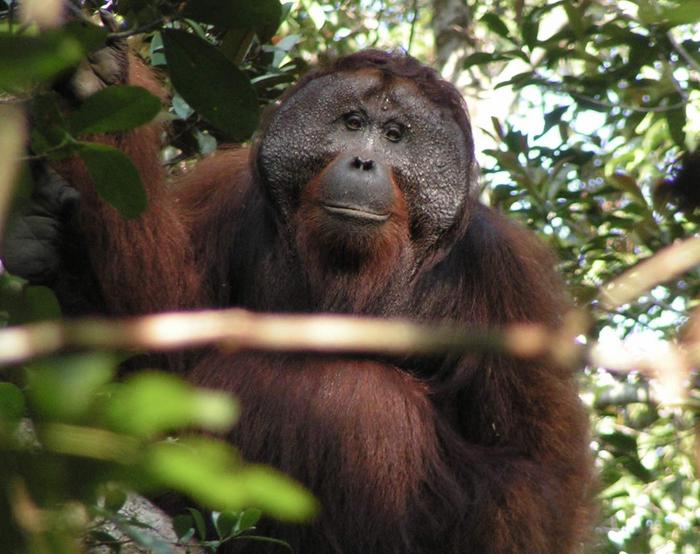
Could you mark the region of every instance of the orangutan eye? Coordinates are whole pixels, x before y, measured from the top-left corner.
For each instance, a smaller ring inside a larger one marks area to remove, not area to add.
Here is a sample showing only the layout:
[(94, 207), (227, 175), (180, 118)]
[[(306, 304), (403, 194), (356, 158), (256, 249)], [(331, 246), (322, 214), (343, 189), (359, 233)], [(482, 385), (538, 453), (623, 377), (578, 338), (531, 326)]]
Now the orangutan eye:
[(343, 118), (346, 128), (354, 131), (362, 129), (364, 125), (364, 121), (360, 113), (355, 112), (351, 112), (343, 116)]
[(404, 127), (397, 123), (390, 123), (385, 127), (384, 131), (384, 135), (389, 141), (394, 142), (399, 142), (403, 138), (404, 134)]

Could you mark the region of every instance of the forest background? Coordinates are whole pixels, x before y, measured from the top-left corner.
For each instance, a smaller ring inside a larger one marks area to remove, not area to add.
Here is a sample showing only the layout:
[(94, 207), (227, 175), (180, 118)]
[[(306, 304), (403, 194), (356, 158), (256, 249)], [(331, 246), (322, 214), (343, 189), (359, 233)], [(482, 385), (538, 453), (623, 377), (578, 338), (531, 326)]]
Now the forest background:
[[(25, 167), (27, 139), (36, 157), (83, 156), (105, 198), (128, 218), (140, 214), (146, 200), (137, 175), (122, 154), (81, 139), (81, 133), (125, 130), (162, 116), (172, 124), (162, 160), (176, 172), (225, 142), (248, 140), (258, 125), (258, 115), (309, 67), (362, 48), (402, 49), (437, 69), (462, 90), (471, 111), (482, 174), (481, 198), (533, 230), (554, 249), (576, 307), (559, 337), (547, 337), (562, 359), (582, 361), (581, 396), (591, 412), (592, 446), (600, 476), (600, 514), (592, 551), (599, 553), (700, 553), (700, 386), (699, 243), (700, 161), (694, 156), (700, 136), (700, 0), (568, 0), (353, 0), (280, 4), (278, 0), (85, 2), (66, 23), (61, 0), (0, 1), (0, 228), (20, 209), (32, 185)], [(314, 511), (313, 501), (297, 486), (268, 469), (240, 464), (231, 448), (210, 438), (190, 442), (184, 449), (162, 439), (162, 431), (195, 426), (217, 431), (234, 423), (236, 407), (230, 399), (190, 388), (174, 378), (152, 373), (118, 383), (114, 378), (119, 356), (110, 352), (130, 344), (128, 324), (65, 322), (50, 291), (0, 272), (0, 437), (0, 534), (13, 551), (74, 553), (76, 537), (117, 550), (131, 543), (159, 552), (171, 552), (173, 543), (149, 535), (143, 521), (119, 513), (128, 491), (181, 490), (210, 508), (220, 537), (203, 545), (213, 552), (223, 542), (253, 534), (259, 507), (274, 517), (299, 521)], [(65, 121), (55, 108), (48, 84), (106, 39), (126, 40), (152, 65), (160, 69), (175, 90), (165, 113), (136, 89), (100, 96), (83, 110), (81, 122)], [(174, 522), (182, 542), (203, 534), (205, 514), (192, 509)], [(79, 24), (102, 8), (111, 10), (120, 26), (111, 30)], [(175, 29), (187, 30), (193, 40), (182, 43), (162, 39)], [(64, 346), (95, 349), (81, 354), (57, 354)], [(40, 124), (30, 134), (24, 121), (28, 110)]]

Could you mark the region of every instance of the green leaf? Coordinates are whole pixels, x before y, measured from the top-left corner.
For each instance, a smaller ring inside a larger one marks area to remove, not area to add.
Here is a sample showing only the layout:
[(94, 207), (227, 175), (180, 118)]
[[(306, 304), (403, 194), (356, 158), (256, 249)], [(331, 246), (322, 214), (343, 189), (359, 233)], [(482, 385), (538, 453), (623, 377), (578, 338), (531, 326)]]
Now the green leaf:
[(88, 53), (103, 47), (107, 41), (108, 31), (105, 27), (89, 23), (84, 19), (68, 21), (61, 29), (53, 32), (61, 32), (73, 38), (79, 42), (84, 52)]
[(77, 134), (105, 133), (128, 130), (144, 124), (150, 121), (159, 113), (161, 105), (159, 99), (141, 87), (126, 85), (114, 85), (106, 88), (88, 97), (79, 108), (69, 119), (69, 123), (72, 133)]
[(624, 456), (620, 458), (620, 461), (627, 471), (644, 483), (651, 483), (654, 479), (654, 474), (642, 465), (636, 455), (631, 457)]
[(659, 15), (655, 18), (669, 23), (673, 26), (696, 23), (700, 21), (700, 0), (684, 0), (682, 4), (678, 6), (662, 8)]
[(4, 422), (8, 422), (12, 424), (18, 422), (23, 416), (25, 412), (25, 402), (23, 393), (18, 387), (11, 383), (5, 382), (0, 382), (0, 423)]
[(611, 433), (601, 433), (600, 438), (608, 445), (612, 446), (618, 453), (622, 453), (636, 455), (637, 451), (637, 441), (635, 437), (621, 432), (616, 431)]
[(38, 155), (45, 155), (55, 158), (67, 157), (73, 154), (74, 142), (69, 133), (68, 125), (58, 105), (59, 99), (58, 94), (50, 92), (36, 95), (31, 101), (29, 111), (32, 123), (31, 138), (31, 150)]
[(246, 0), (228, 0), (224, 3), (219, 0), (189, 0), (183, 11), (184, 16), (200, 22), (207, 23), (218, 26), (224, 29), (255, 29), (261, 41), (266, 42), (276, 31), (281, 21), (282, 9), (279, 0), (257, 0), (253, 2)]
[(127, 219), (134, 218), (140, 215), (147, 207), (147, 196), (137, 170), (130, 158), (114, 147), (96, 143), (81, 142), (78, 147), (79, 155), (85, 163), (91, 178), (98, 193), (103, 199), (119, 211), (122, 216)]
[[(684, 106), (666, 111), (665, 114), (666, 120), (668, 127), (669, 133), (675, 144), (684, 151), (686, 148), (686, 135), (684, 129), (686, 122), (686, 112)], [(680, 97), (674, 94), (673, 99), (679, 99)]]
[(254, 508), (250, 508), (245, 510), (241, 513), (236, 526), (236, 535), (247, 531), (253, 528), (258, 522), (262, 516), (262, 511), (258, 509)]
[(224, 511), (217, 514), (215, 518), (212, 516), (217, 533), (220, 539), (225, 539), (233, 535), (236, 528), (243, 514), (229, 511)]
[(318, 505), (314, 498), (298, 484), (286, 476), (270, 468), (262, 466), (246, 466), (240, 473), (239, 478), (242, 482), (250, 505), (259, 507), (264, 512), (277, 519), (288, 521), (302, 522), (310, 519), (317, 513)]
[(115, 370), (114, 358), (106, 354), (92, 354), (88, 355), (65, 356), (35, 363), (27, 367), (28, 397), (35, 411), (43, 418), (61, 421), (75, 421), (86, 417), (95, 400), (95, 393), (113, 378)]
[(294, 481), (274, 470), (260, 466), (243, 466), (235, 452), (228, 444), (202, 437), (155, 444), (147, 456), (146, 468), (152, 479), (164, 486), (183, 492), (204, 505), (217, 510), (240, 510), (254, 505), (274, 517), (289, 521), (307, 521), (317, 510), (317, 503), (310, 494)]
[(480, 19), (489, 29), (497, 34), (502, 37), (510, 40), (510, 36), (508, 28), (501, 18), (499, 18), (496, 14), (492, 13), (487, 13)]
[(104, 508), (116, 514), (123, 507), (127, 499), (127, 494), (122, 489), (110, 484), (104, 494)]
[(79, 62), (87, 52), (102, 42), (106, 36), (106, 31), (101, 31), (93, 25), (82, 25), (74, 22), (62, 28), (44, 32), (36, 36), (29, 36), (0, 32), (0, 90), (14, 90), (49, 79)]
[[(118, 553), (121, 551), (121, 541), (108, 532), (97, 529), (89, 531), (88, 536), (88, 541), (91, 545), (98, 546), (107, 546), (111, 552)], [(98, 549), (102, 552), (102, 547)]]
[(117, 526), (138, 545), (151, 554), (172, 554), (173, 550), (171, 545), (167, 541), (151, 530), (145, 531), (131, 524), (122, 524)]
[(522, 34), (524, 42), (529, 48), (532, 51), (538, 43), (539, 23), (540, 21), (537, 13), (532, 13), (524, 19), (522, 29)]
[(147, 437), (159, 433), (188, 426), (199, 426), (214, 431), (226, 431), (236, 419), (237, 409), (233, 400), (228, 394), (218, 391), (198, 390), (178, 378), (171, 375), (155, 373), (143, 373), (133, 377), (116, 391), (109, 408), (107, 416), (114, 428), (139, 436)]
[(546, 133), (554, 126), (559, 124), (563, 116), (570, 107), (566, 105), (564, 106), (560, 106), (545, 114), (544, 119), (544, 125), (543, 130), (540, 136), (544, 135)]
[(192, 508), (187, 508), (194, 523), (194, 525), (201, 540), (206, 540), (206, 526), (204, 518), (199, 510)]
[(645, 204), (646, 200), (636, 179), (629, 175), (620, 172), (612, 175), (611, 178), (612, 183), (621, 189), (627, 192), (636, 198), (636, 199)]
[(228, 135), (232, 140), (239, 141), (247, 140), (257, 128), (259, 119), (257, 94), (245, 74), (228, 60), (220, 51), (200, 38), (183, 31), (170, 29), (163, 31), (163, 40), (173, 85), (180, 95), (210, 123)]
[(507, 59), (502, 54), (498, 53), (478, 52), (470, 55), (463, 63), (463, 68), (466, 69), (472, 66), (477, 65), (482, 65), (496, 61)]
[(0, 300), (0, 305), (10, 310), (9, 324), (16, 325), (46, 320), (52, 320), (59, 319), (62, 317), (60, 306), (54, 292), (47, 287), (39, 286), (25, 286), (20, 290), (9, 294)]
[(172, 521), (173, 528), (178, 538), (182, 542), (189, 539), (193, 535), (194, 529), (194, 522), (193, 517), (187, 514), (181, 514), (174, 517)]
[(572, 3), (567, 1), (562, 4), (566, 12), (569, 23), (574, 32), (577, 37), (581, 37), (584, 32), (584, 15), (583, 10), (576, 6)]

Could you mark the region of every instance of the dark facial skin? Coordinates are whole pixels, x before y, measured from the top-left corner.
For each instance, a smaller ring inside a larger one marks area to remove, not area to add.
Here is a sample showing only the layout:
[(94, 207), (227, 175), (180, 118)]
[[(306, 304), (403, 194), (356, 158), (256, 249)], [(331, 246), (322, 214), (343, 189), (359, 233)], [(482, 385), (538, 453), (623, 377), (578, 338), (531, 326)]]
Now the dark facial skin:
[[(311, 81), (284, 101), (268, 123), (258, 151), (258, 171), (284, 219), (288, 220), (298, 207), (305, 190), (316, 179), (321, 179), (321, 187), (333, 183), (328, 193), (334, 201), (338, 195), (338, 176), (347, 171), (351, 196), (356, 200), (357, 188), (356, 180), (360, 178), (347, 164), (371, 161), (375, 170), (391, 179), (408, 205), (409, 226), (412, 243), (429, 248), (451, 227), (460, 221), (469, 189), (471, 158), (463, 132), (454, 121), (451, 112), (427, 99), (414, 84), (404, 79), (383, 76), (379, 71), (369, 69), (322, 76)], [(391, 195), (374, 176), (368, 183), (368, 194), (374, 196), (366, 205), (383, 205)]]

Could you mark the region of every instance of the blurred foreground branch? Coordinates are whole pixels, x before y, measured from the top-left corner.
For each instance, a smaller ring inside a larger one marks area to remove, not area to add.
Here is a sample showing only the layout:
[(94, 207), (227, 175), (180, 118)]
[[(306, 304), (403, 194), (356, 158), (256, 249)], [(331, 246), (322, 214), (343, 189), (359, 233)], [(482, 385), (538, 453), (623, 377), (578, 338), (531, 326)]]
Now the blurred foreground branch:
[(299, 352), (409, 354), (427, 354), (440, 352), (465, 353), (497, 352), (525, 359), (548, 358), (561, 365), (572, 367), (586, 363), (618, 372), (638, 371), (648, 377), (660, 379), (666, 392), (662, 395), (666, 402), (677, 402), (685, 397), (686, 378), (693, 364), (698, 362), (691, 353), (700, 351), (661, 341), (657, 348), (644, 351), (627, 347), (622, 343), (602, 345), (598, 343), (582, 344), (576, 339), (586, 333), (587, 318), (580, 311), (571, 311), (557, 330), (534, 324), (518, 324), (499, 329), (469, 329), (452, 324), (416, 324), (405, 321), (330, 315), (259, 314), (239, 309), (160, 314), (120, 320), (94, 319), (41, 323), (0, 330), (0, 365), (14, 364), (65, 350), (110, 349), (164, 351), (211, 346), (234, 349)]
[(500, 330), (467, 329), (451, 324), (416, 324), (405, 321), (330, 315), (312, 315), (260, 314), (240, 309), (159, 314), (120, 320), (90, 319), (56, 322), (45, 322), (0, 330), (0, 365), (13, 364), (68, 349), (113, 349), (166, 351), (215, 345), (232, 350), (303, 351), (357, 353), (409, 354), (444, 352), (499, 351), (526, 358), (548, 355), (569, 366), (576, 358), (578, 347), (573, 350), (561, 348), (562, 344), (573, 344), (570, 326), (565, 325), (557, 332), (540, 325), (519, 324)]
[(613, 309), (632, 301), (655, 286), (670, 280), (700, 265), (700, 237), (693, 237), (682, 241), (679, 241), (661, 250), (649, 258), (643, 261), (603, 287), (601, 291), (601, 299), (606, 309)]
[[(65, 350), (107, 349), (165, 351), (214, 346), (232, 350), (345, 353), (376, 353), (392, 355), (443, 353), (448, 352), (457, 354), (491, 352), (527, 359), (548, 358), (562, 366), (575, 367), (585, 364), (618, 372), (637, 371), (662, 383), (664, 402), (679, 402), (687, 396), (688, 376), (700, 361), (700, 333), (690, 333), (683, 344), (660, 340), (653, 348), (635, 348), (621, 343), (603, 344), (583, 338), (589, 336), (589, 317), (579, 310), (570, 310), (556, 330), (537, 324), (516, 324), (500, 329), (474, 329), (447, 323), (421, 324), (406, 321), (331, 315), (299, 315), (255, 313), (240, 309), (158, 314), (121, 320), (93, 319), (40, 323), (0, 330), (0, 365), (14, 364)], [(700, 263), (700, 237), (693, 237), (671, 245), (623, 274), (601, 289), (601, 299), (608, 308), (628, 303), (658, 284), (693, 269)]]

